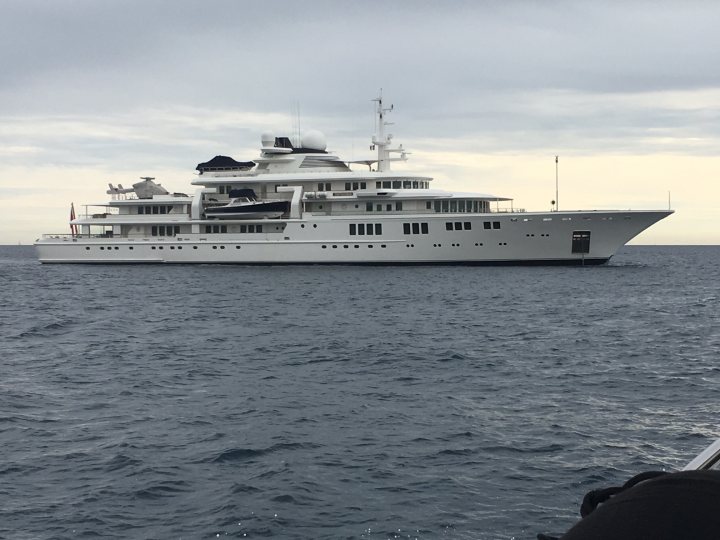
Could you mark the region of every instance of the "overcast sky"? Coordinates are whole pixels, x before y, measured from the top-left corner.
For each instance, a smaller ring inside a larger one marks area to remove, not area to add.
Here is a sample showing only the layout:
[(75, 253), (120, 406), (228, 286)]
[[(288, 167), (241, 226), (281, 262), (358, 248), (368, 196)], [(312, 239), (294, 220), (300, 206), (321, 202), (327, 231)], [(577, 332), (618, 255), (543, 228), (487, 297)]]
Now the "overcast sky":
[(326, 134), (330, 149), (349, 159), (369, 157), (368, 142), (373, 130), (372, 100), (382, 87), (387, 102), (394, 104), (392, 133), (413, 153), (401, 169), (435, 177), (435, 187), (513, 196), (517, 207), (547, 211), (554, 196), (554, 154), (560, 154), (560, 209), (667, 208), (669, 191), (676, 214), (639, 236), (637, 243), (720, 243), (720, 31), (720, 2), (478, 1), (222, 1), (0, 0), (0, 243), (29, 243), (45, 232), (67, 232), (68, 203), (103, 202), (108, 182), (130, 185), (140, 176), (152, 175), (171, 190), (188, 192), (196, 164), (222, 153), (243, 161), (257, 157), (261, 132), (291, 133), (299, 107), (301, 130), (318, 129)]

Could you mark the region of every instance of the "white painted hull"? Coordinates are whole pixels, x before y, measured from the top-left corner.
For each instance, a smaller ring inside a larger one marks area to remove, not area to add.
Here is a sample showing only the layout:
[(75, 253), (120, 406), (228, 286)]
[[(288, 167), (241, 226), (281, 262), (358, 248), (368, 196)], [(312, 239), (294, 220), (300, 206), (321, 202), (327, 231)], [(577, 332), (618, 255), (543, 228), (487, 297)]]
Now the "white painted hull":
[[(36, 242), (39, 260), (44, 263), (179, 263), (284, 264), (596, 264), (609, 260), (621, 246), (651, 225), (669, 215), (670, 211), (593, 211), (579, 212), (468, 214), (425, 214), (386, 216), (310, 216), (306, 219), (281, 221), (286, 224), (284, 231), (249, 234), (207, 234), (179, 235), (175, 237), (93, 238), (46, 237)], [(573, 231), (590, 231), (590, 250), (584, 254), (571, 252)], [(383, 235), (349, 235), (350, 223), (359, 224), (382, 224)], [(428, 223), (428, 234), (404, 234), (404, 223)], [(470, 222), (471, 230), (446, 230), (447, 222)], [(500, 222), (500, 229), (484, 229), (486, 221)]]

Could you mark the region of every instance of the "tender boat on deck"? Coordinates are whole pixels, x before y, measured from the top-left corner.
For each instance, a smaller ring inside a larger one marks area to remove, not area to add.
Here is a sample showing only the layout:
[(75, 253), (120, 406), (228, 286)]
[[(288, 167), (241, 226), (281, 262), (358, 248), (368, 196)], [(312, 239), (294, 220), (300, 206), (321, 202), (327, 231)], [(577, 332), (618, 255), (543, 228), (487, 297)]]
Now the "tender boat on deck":
[(232, 198), (228, 204), (216, 206), (209, 206), (205, 208), (205, 216), (209, 219), (267, 219), (278, 218), (289, 211), (289, 203), (286, 201), (260, 201), (252, 189), (230, 190), (229, 196)]

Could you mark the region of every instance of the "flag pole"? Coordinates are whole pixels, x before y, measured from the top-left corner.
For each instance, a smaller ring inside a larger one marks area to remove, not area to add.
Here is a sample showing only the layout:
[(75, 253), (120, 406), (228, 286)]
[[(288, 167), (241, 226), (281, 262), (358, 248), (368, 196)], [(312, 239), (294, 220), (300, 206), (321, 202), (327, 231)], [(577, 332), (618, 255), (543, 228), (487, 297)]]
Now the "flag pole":
[(556, 170), (556, 180), (555, 184), (556, 184), (555, 211), (559, 211), (559, 200), (558, 179), (558, 162), (559, 156), (557, 155), (555, 156)]

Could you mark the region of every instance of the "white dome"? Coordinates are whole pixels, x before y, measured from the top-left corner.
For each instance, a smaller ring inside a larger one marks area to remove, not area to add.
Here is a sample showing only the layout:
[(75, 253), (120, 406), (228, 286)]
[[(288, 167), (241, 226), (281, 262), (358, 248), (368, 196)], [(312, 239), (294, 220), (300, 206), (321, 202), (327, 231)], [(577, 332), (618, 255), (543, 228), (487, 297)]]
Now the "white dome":
[(261, 135), (261, 141), (262, 147), (273, 147), (275, 143), (275, 137), (273, 133), (268, 131), (267, 132), (263, 132)]
[(302, 138), (301, 145), (304, 148), (316, 150), (325, 151), (327, 147), (326, 139), (323, 133), (316, 130), (312, 130), (305, 133)]

